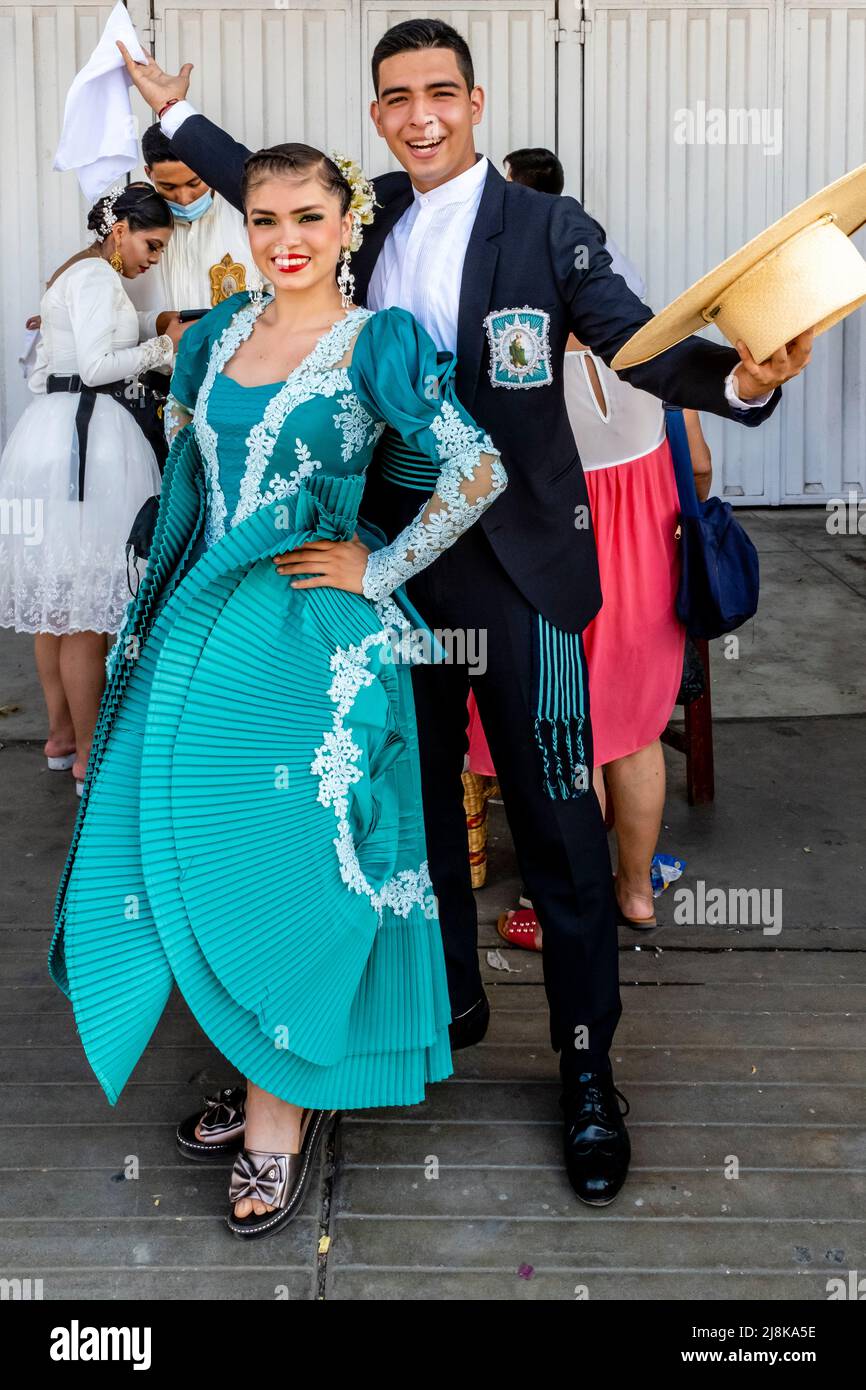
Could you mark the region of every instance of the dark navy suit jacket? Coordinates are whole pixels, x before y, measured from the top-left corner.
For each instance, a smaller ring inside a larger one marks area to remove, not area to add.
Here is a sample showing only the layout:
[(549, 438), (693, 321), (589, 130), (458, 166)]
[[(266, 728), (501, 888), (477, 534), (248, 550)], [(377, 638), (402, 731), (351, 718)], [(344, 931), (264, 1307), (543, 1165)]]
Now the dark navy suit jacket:
[[(612, 272), (603, 229), (574, 199), (540, 193), (506, 180), (490, 165), (463, 266), (458, 318), (456, 393), (463, 405), (493, 438), (508, 473), (509, 487), (479, 521), (504, 568), (530, 603), (556, 626), (580, 632), (598, 611), (601, 599), (593, 531), (585, 522), (588, 499), (582, 467), (564, 403), (562, 364), (570, 331), (607, 363), (653, 312)], [(735, 351), (692, 336), (650, 361), (620, 374), (623, 378), (671, 404), (710, 412), (756, 427), (779, 405), (779, 390), (763, 408), (736, 411), (725, 401), (724, 379), (740, 359)], [(553, 382), (547, 386), (511, 389), (493, 385), (489, 376), (490, 355), (484, 320), (491, 311), (527, 306), (547, 312)], [(184, 121), (170, 141), (179, 158), (239, 209), (243, 164), (250, 151), (204, 117), (196, 114)], [(410, 177), (400, 170), (374, 179), (378, 209), (352, 262), (356, 303), (364, 304), (373, 268), (388, 233), (413, 200)], [(377, 522), (375, 511), (364, 506), (365, 515)]]

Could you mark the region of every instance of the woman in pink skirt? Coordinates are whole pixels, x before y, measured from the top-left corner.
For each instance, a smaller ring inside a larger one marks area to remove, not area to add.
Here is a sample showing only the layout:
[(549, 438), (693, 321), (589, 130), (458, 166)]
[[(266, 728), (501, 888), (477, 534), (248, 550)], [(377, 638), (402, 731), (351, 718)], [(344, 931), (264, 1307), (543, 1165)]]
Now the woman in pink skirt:
[[(661, 401), (625, 383), (588, 350), (577, 345), (565, 358), (564, 380), (567, 410), (583, 458), (599, 560), (603, 606), (584, 634), (589, 679), (596, 785), (603, 802), (604, 781), (613, 800), (617, 843), (617, 899), (624, 920), (632, 926), (655, 927), (650, 868), (661, 826), (665, 793), (665, 767), (660, 738), (673, 711), (682, 676), (685, 631), (674, 613), (680, 570), (678, 539), (679, 501)], [(707, 497), (711, 481), (710, 456), (696, 412), (686, 411), (685, 417), (699, 497)]]
[[(665, 793), (665, 767), (660, 737), (673, 711), (682, 675), (685, 631), (674, 613), (679, 576), (678, 533), (679, 503), (662, 402), (622, 381), (599, 359), (572, 338), (563, 365), (566, 405), (585, 472), (599, 560), (603, 606), (584, 634), (589, 681), (595, 769), (594, 786), (604, 807), (606, 785), (614, 806), (617, 847), (616, 895), (623, 921), (639, 929), (656, 927), (650, 869), (661, 826)], [(696, 412), (686, 410), (685, 417), (698, 496), (704, 500), (711, 484), (711, 459)], [(532, 912), (502, 914), (499, 933), (513, 943), (540, 950), (542, 932)], [(479, 737), (477, 727), (472, 736), (478, 758)]]

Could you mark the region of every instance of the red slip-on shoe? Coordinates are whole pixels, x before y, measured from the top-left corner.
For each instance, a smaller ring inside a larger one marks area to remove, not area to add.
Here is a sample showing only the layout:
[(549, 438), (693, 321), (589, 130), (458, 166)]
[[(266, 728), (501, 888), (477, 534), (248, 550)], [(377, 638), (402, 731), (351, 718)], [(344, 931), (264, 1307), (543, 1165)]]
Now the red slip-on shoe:
[(542, 948), (538, 938), (541, 930), (534, 910), (525, 909), (517, 911), (511, 910), (501, 913), (497, 921), (497, 931), (501, 938), (510, 944), (526, 949), (540, 952)]

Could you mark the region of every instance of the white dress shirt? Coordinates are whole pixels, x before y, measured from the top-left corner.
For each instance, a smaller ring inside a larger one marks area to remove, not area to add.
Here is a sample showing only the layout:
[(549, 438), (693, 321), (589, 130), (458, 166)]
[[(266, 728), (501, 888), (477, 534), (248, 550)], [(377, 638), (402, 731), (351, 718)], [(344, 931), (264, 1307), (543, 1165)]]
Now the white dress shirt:
[(397, 306), (410, 310), (441, 349), (456, 352), (460, 291), (464, 261), (490, 164), (482, 155), (470, 169), (426, 193), (413, 188), (413, 202), (388, 234), (374, 268), (367, 294), (367, 306), (376, 310)]
[[(414, 201), (389, 232), (375, 265), (368, 288), (367, 306), (375, 310), (398, 305), (412, 312), (440, 349), (456, 352), (460, 289), (466, 252), (490, 165), (486, 157), (480, 155), (472, 168), (425, 194), (414, 188)], [(161, 128), (169, 141), (186, 118), (199, 112), (185, 99), (170, 107), (161, 121)], [(744, 403), (737, 394), (734, 367), (724, 382), (725, 398), (732, 407), (741, 410), (763, 406), (774, 393)]]

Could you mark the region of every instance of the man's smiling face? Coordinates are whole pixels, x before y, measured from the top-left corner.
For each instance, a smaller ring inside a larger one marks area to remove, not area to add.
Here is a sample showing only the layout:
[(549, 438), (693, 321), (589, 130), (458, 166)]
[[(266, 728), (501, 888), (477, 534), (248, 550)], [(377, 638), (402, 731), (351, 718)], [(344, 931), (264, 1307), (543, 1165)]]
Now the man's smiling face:
[(484, 94), (480, 86), (468, 91), (453, 49), (425, 48), (405, 52), (383, 59), (379, 69), (378, 99), (371, 104), (371, 114), (378, 132), (419, 190), (427, 191), (444, 183), (472, 167), (476, 159), (473, 130), (483, 115)]

